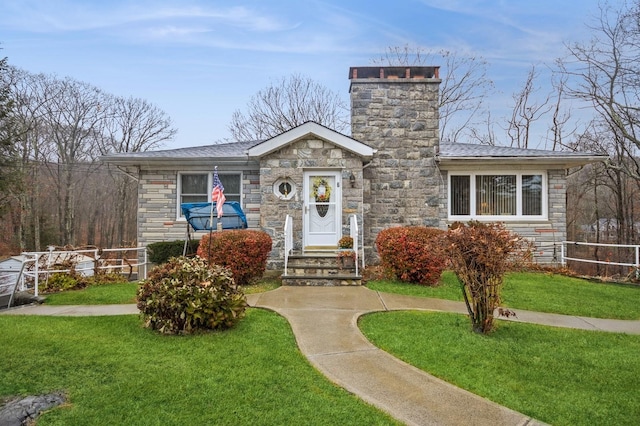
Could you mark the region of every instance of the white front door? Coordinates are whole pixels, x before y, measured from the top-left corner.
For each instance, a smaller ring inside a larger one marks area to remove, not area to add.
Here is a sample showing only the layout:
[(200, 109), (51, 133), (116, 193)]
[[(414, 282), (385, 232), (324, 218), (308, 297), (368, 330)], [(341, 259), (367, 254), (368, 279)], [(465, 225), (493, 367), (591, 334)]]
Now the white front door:
[(303, 211), (304, 243), (304, 248), (335, 248), (341, 235), (341, 219), (342, 215), (341, 198), (341, 171), (306, 171), (304, 175), (304, 207)]

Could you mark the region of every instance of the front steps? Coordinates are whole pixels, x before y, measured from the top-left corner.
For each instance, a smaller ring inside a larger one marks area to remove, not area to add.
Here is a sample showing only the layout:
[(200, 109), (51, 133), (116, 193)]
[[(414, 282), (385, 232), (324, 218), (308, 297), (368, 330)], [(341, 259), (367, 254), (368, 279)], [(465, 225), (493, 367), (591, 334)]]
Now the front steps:
[(337, 251), (324, 251), (322, 252), (309, 252), (290, 255), (288, 259), (288, 267), (282, 276), (282, 285), (289, 286), (358, 286), (362, 285), (362, 277), (355, 274), (355, 265), (351, 267), (340, 268), (338, 264)]

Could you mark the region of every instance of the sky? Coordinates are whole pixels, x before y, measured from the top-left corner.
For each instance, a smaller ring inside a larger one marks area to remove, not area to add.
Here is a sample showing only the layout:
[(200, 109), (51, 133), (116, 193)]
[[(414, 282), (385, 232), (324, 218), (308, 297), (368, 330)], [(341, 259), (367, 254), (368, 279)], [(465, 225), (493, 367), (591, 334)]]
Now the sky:
[(7, 56), (9, 64), (27, 71), (73, 78), (93, 85), (113, 95), (145, 99), (167, 113), (178, 133), (164, 148), (207, 145), (229, 138), (228, 125), (235, 110), (244, 110), (253, 95), (279, 79), (296, 74), (308, 77), (334, 91), (349, 104), (349, 66), (370, 66), (391, 46), (411, 46), (429, 50), (447, 49), (457, 54), (483, 57), (489, 64), (489, 76), (495, 83), (497, 91), (490, 100), (493, 118), (513, 104), (512, 94), (521, 88), (532, 64), (541, 69), (566, 53), (565, 44), (588, 40), (590, 32), (587, 26), (598, 12), (598, 0), (396, 0), (390, 1), (238, 0), (0, 0), (0, 57)]

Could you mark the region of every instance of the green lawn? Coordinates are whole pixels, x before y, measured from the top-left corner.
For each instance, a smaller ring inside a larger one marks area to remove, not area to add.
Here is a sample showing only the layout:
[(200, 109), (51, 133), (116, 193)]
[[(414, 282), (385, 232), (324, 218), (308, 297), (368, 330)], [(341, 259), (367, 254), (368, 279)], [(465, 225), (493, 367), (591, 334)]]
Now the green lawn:
[(476, 334), (470, 331), (470, 322), (463, 314), (415, 312), (387, 312), (366, 315), (360, 319), (360, 327), (368, 338), (377, 346), (411, 364), (451, 383), (542, 421), (555, 425), (636, 425), (640, 416), (640, 364), (637, 359), (640, 352), (640, 336), (565, 329), (510, 322), (500, 322), (497, 331), (488, 336)]
[(269, 425), (290, 424), (331, 425), (396, 424), (393, 419), (332, 384), (312, 367), (297, 350), (294, 337), (285, 319), (272, 312), (249, 309), (247, 317), (232, 330), (186, 337), (164, 336), (143, 328), (138, 316), (96, 317), (30, 317), (0, 316), (0, 360), (0, 397), (63, 391), (70, 400), (66, 406), (52, 410), (41, 417), (37, 425), (205, 425), (222, 424)]
[(72, 305), (119, 304), (135, 303), (135, 299), (138, 283), (130, 282), (125, 283), (113, 283), (90, 286), (84, 289), (49, 294), (45, 295), (46, 299), (45, 303), (52, 305)]
[[(52, 305), (78, 305), (115, 304), (123, 304), (136, 303), (135, 298), (138, 286), (138, 282), (128, 282), (126, 283), (112, 283), (90, 286), (84, 289), (57, 293), (47, 294), (45, 303)], [(280, 286), (280, 279), (272, 277), (266, 277), (251, 285), (243, 287), (245, 294), (257, 293), (272, 290)]]
[[(503, 306), (511, 308), (589, 317), (640, 320), (640, 286), (634, 286), (592, 282), (582, 279), (553, 274), (533, 273), (511, 273), (506, 276), (502, 294)], [(387, 280), (369, 281), (366, 286), (373, 290), (384, 292), (462, 301), (462, 293), (454, 274), (447, 270), (442, 276), (440, 285), (436, 287), (428, 287)]]

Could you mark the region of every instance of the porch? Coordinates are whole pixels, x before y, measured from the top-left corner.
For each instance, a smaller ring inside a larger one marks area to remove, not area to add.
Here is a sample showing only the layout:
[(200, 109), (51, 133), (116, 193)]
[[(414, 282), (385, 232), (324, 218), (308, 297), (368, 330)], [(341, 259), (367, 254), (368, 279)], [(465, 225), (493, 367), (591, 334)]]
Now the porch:
[(302, 250), (294, 251), (293, 234), (293, 222), (291, 216), (287, 215), (285, 220), (284, 235), (284, 270), (282, 276), (282, 284), (286, 286), (362, 286), (359, 261), (363, 257), (360, 256), (358, 223), (355, 215), (350, 216), (349, 220), (350, 226), (350, 236), (353, 241), (353, 248), (347, 253), (342, 252), (337, 247), (326, 247), (320, 248), (306, 247)]

